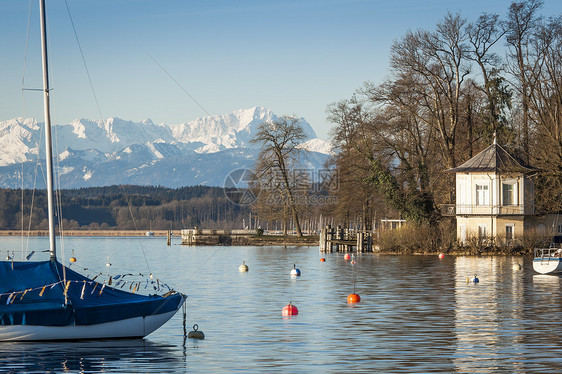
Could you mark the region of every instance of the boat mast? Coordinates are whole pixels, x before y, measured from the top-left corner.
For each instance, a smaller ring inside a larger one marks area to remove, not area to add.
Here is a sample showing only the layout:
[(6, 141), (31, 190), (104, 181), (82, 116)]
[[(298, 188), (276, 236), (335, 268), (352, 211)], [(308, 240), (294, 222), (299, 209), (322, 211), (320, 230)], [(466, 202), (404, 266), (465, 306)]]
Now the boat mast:
[(48, 61), (47, 44), (46, 21), (45, 0), (39, 0), (40, 10), (42, 57), (43, 79), (44, 103), (45, 135), (46, 149), (45, 147), (46, 157), (47, 189), (48, 205), (49, 245), (50, 258), (52, 261), (56, 260), (55, 233), (54, 201), (53, 174), (53, 164), (52, 151), (51, 130), (50, 109), (49, 96)]

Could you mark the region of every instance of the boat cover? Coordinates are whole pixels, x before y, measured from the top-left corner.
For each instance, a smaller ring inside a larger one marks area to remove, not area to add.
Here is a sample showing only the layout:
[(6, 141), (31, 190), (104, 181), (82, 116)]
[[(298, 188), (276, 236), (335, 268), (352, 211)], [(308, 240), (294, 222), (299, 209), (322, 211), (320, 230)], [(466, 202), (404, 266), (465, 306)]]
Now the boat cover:
[[(0, 325), (35, 325), (46, 326), (91, 325), (136, 317), (163, 313), (177, 310), (182, 302), (182, 294), (174, 293), (166, 297), (155, 295), (144, 295), (128, 292), (98, 283), (64, 266), (57, 261), (48, 261), (38, 262), (22, 262), (0, 261)], [(63, 280), (63, 267), (66, 274), (66, 284)], [(67, 301), (65, 304), (65, 291), (67, 296)]]

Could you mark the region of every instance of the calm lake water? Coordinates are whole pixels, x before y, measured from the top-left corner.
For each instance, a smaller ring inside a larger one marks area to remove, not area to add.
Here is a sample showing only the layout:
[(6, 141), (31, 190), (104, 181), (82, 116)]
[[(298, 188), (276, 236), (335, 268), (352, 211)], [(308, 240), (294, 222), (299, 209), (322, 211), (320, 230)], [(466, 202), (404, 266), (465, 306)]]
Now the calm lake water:
[[(358, 254), (354, 266), (339, 253), (320, 254), (317, 247), (183, 247), (177, 237), (168, 248), (165, 238), (65, 238), (64, 249), (67, 263), (73, 252), (78, 261), (72, 268), (89, 267), (83, 274), (137, 272), (153, 274), (189, 296), (187, 303), (188, 332), (196, 322), (205, 334), (205, 340), (184, 339), (182, 310), (163, 327), (144, 339), (48, 343), (0, 343), (0, 372), (200, 373), (237, 372), (332, 373), (363, 372), (420, 373), (436, 372), (459, 373), (553, 373), (562, 371), (562, 326), (561, 277), (534, 274), (530, 257), (492, 256), (488, 257), (438, 256), (403, 256)], [(22, 245), (20, 238), (0, 238), (0, 255), (4, 258), (7, 249), (19, 251)], [(299, 314), (290, 318), (281, 317), (282, 307), (290, 302), (298, 307)], [(33, 250), (46, 249), (48, 238), (30, 238), (28, 247)], [(354, 288), (361, 297), (361, 303), (350, 305), (345, 301)], [(294, 263), (303, 274), (295, 279), (289, 275)], [(242, 274), (237, 270), (244, 259), (250, 271)], [(476, 284), (467, 282), (475, 273), (481, 281)], [(34, 255), (33, 260), (46, 259), (48, 254)]]

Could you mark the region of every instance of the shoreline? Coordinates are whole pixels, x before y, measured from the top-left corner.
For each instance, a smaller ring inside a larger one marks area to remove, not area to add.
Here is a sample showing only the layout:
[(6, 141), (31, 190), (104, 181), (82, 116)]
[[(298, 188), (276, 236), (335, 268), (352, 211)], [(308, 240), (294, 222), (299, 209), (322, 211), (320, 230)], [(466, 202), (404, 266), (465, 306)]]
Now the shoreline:
[[(154, 235), (150, 236), (146, 236), (147, 231), (137, 230), (65, 230), (63, 232), (64, 236), (70, 236), (77, 237), (75, 236), (94, 237), (150, 237), (154, 236), (163, 237), (167, 237), (168, 230), (156, 230), (152, 231)], [(0, 230), (0, 236), (40, 236), (49, 236), (48, 230), (32, 230), (23, 232), (20, 230)], [(172, 230), (172, 236), (181, 236), (180, 230)], [(55, 235), (60, 237), (60, 232), (57, 230)]]
[[(368, 253), (382, 255), (437, 255), (442, 252), (447, 256), (503, 256), (525, 256), (532, 255), (532, 250), (522, 250), (510, 253), (502, 250), (489, 250), (451, 249), (453, 250), (435, 251), (404, 250), (394, 251), (374, 250)], [(64, 230), (64, 236), (71, 237), (143, 237), (147, 238), (154, 237), (166, 237), (169, 230), (154, 230), (152, 236), (146, 236), (147, 231), (139, 230)], [(305, 237), (301, 238), (266, 235), (266, 236), (248, 238), (247, 243), (241, 246), (319, 246), (319, 241), (317, 237)], [(22, 232), (21, 230), (0, 230), (0, 237), (48, 237), (48, 230), (34, 230)], [(172, 237), (181, 238), (181, 230), (172, 230)], [(55, 236), (60, 236), (58, 230)], [(327, 253), (339, 253), (335, 251)]]
[[(143, 237), (147, 238), (156, 237), (167, 237), (168, 230), (152, 230), (153, 235), (147, 236), (146, 231), (138, 230), (66, 230), (62, 233), (67, 237)], [(319, 242), (317, 237), (311, 237), (309, 236), (300, 238), (291, 236), (286, 237), (269, 235), (251, 237), (247, 238), (248, 245), (263, 246), (267, 245), (304, 246), (317, 246)], [(23, 232), (20, 230), (0, 230), (0, 237), (6, 237), (10, 236), (17, 237), (25, 237), (29, 236), (34, 237), (48, 237), (49, 233), (48, 230), (32, 230)], [(173, 238), (181, 238), (181, 230), (171, 230)], [(57, 229), (55, 236), (59, 237), (61, 235)]]

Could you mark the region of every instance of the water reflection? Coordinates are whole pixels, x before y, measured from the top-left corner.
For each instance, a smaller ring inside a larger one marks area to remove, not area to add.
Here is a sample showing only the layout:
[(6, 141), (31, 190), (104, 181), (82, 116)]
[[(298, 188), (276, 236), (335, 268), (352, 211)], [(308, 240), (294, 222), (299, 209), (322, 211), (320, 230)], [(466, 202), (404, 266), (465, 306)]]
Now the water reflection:
[[(560, 372), (562, 352), (562, 328), (561, 277), (533, 274), (531, 258), (504, 256), (454, 257), (357, 254), (355, 266), (344, 259), (342, 253), (319, 253), (317, 247), (198, 247), (166, 246), (166, 240), (149, 239), (143, 242), (145, 256), (153, 272), (189, 295), (187, 302), (187, 331), (196, 323), (205, 334), (205, 340), (183, 339), (183, 321), (181, 312), (145, 340), (96, 342), (30, 344), (0, 344), (0, 371), (19, 372), (163, 372), (168, 373), (293, 372), (372, 372), (517, 373)], [(105, 270), (105, 257), (110, 254), (113, 264), (111, 271), (145, 271), (143, 261), (132, 261), (141, 255), (134, 239), (70, 238), (67, 248), (73, 248), (80, 261), (91, 264), (92, 271)], [(299, 308), (299, 315), (284, 320), (280, 311), (290, 300)], [(355, 291), (361, 296), (361, 303), (347, 305), (347, 295)], [(295, 280), (289, 276), (294, 263), (303, 274)], [(238, 269), (244, 259), (250, 271), (242, 274)], [(481, 281), (477, 284), (467, 282), (475, 273)], [(38, 248), (48, 239), (37, 239)]]
[[(488, 373), (497, 372), (499, 367), (513, 373), (525, 373), (542, 366), (528, 357), (532, 354), (529, 347), (537, 343), (535, 339), (544, 337), (545, 325), (532, 323), (544, 310), (534, 315), (529, 315), (529, 310), (534, 310), (537, 306), (536, 301), (546, 298), (558, 299), (559, 277), (532, 275), (534, 291), (528, 286), (529, 272), (525, 272), (522, 259), (498, 256), (493, 257), (457, 257), (455, 264), (456, 278), (455, 293), (456, 297), (455, 324), (457, 340), (454, 362), (457, 371), (475, 373)], [(481, 283), (472, 283), (465, 280), (472, 274), (478, 274)], [(548, 343), (555, 344), (554, 349), (560, 352), (559, 338)], [(555, 304), (559, 310), (560, 305), (557, 300)], [(541, 309), (546, 305), (541, 303)]]
[(162, 372), (172, 372), (187, 366), (185, 358), (176, 347), (152, 342), (146, 339), (124, 339), (120, 340), (81, 341), (73, 342), (28, 342), (0, 343), (0, 367), (2, 372), (15, 373), (43, 373), (47, 372), (70, 373), (95, 373), (106, 372), (133, 373), (154, 371), (155, 367), (161, 368)]
[(535, 290), (546, 296), (550, 293), (558, 293), (560, 290), (560, 276), (556, 275), (536, 274), (532, 277), (533, 281), (533, 286)]

